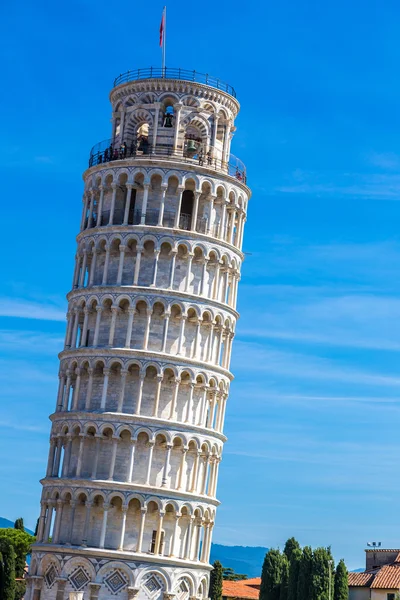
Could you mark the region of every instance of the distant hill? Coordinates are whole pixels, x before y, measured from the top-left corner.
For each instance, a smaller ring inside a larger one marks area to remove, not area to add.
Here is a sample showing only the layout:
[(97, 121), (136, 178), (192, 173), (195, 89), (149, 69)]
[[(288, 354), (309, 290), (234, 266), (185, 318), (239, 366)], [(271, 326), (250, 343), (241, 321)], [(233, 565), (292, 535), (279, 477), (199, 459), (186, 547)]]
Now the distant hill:
[[(0, 529), (3, 528), (14, 528), (14, 522), (2, 517), (0, 517)], [(27, 528), (25, 528), (25, 531), (28, 533), (32, 535), (35, 535), (33, 534), (35, 533)]]
[(235, 572), (245, 574), (250, 578), (261, 576), (261, 571), (264, 558), (268, 548), (264, 547), (230, 546), (228, 546), (217, 544), (212, 544), (211, 549), (210, 561), (212, 564), (215, 560), (219, 560), (223, 566), (232, 568)]

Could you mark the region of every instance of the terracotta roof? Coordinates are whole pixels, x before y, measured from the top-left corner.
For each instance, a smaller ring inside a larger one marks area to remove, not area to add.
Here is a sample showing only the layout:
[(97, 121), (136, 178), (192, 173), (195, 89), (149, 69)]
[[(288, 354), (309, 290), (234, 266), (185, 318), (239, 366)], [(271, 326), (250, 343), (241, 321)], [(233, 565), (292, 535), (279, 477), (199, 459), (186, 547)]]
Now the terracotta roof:
[(370, 587), (371, 582), (372, 582), (376, 572), (348, 572), (348, 585), (354, 587)]
[(250, 578), (242, 581), (247, 585), (256, 586), (260, 586), (261, 584), (261, 577), (257, 577), (255, 578)]
[[(255, 588), (253, 583), (250, 585), (248, 585), (248, 581), (254, 582), (255, 580), (251, 580), (232, 581), (224, 580), (223, 583), (223, 591), (222, 596), (227, 597), (240, 598), (252, 600), (258, 600), (259, 596), (259, 589)], [(255, 578), (259, 581), (261, 581), (260, 578)]]
[(400, 565), (385, 565), (378, 571), (370, 587), (377, 589), (400, 589)]

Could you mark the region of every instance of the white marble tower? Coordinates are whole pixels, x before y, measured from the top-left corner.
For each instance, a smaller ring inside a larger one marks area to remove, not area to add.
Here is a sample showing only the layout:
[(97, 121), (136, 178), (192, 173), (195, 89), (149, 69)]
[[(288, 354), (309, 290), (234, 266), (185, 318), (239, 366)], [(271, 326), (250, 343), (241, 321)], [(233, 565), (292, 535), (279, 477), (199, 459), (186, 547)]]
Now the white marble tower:
[(219, 80), (198, 73), (174, 69), (141, 69), (117, 77), (110, 95), (112, 107), (112, 138), (93, 147), (85, 174), (83, 206), (72, 287), (68, 295), (68, 321), (64, 349), (60, 355), (59, 391), (51, 429), (49, 460), (43, 484), (39, 530), (32, 557), (26, 600), (68, 600), (70, 592), (82, 592), (84, 600), (171, 600), (205, 599), (208, 595), (210, 546), (218, 501), (216, 495), (218, 472), (225, 437), (222, 430), (232, 373), (228, 370), (237, 317), (236, 298), (243, 256), (241, 248), (249, 194), (244, 166), (229, 153), (239, 107), (234, 89)]

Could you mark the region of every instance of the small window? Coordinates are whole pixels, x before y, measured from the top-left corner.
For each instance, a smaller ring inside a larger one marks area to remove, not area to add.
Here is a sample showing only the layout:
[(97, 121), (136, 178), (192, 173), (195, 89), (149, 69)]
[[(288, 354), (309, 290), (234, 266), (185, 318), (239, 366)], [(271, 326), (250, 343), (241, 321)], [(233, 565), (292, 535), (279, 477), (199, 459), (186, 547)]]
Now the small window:
[(396, 597), (395, 593), (388, 593), (387, 596), (387, 600), (395, 600), (395, 595)]
[(150, 548), (150, 552), (153, 553), (155, 552), (155, 546), (156, 542), (157, 532), (156, 530), (153, 530), (152, 535), (152, 539)]

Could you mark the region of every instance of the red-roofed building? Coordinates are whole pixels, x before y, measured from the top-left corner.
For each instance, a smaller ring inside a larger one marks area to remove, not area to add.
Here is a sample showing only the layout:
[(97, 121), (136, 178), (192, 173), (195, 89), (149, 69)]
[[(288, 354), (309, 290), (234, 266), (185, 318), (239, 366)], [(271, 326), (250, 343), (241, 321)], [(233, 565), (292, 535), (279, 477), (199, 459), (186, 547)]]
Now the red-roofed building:
[(261, 578), (253, 578), (251, 579), (235, 581), (223, 580), (223, 600), (233, 600), (237, 599), (246, 600), (258, 600), (259, 596), (261, 582)]
[(400, 550), (396, 549), (391, 550), (385, 549), (376, 548), (366, 550), (366, 570), (362, 572), (349, 573), (349, 600), (395, 600), (396, 596), (400, 591)]

